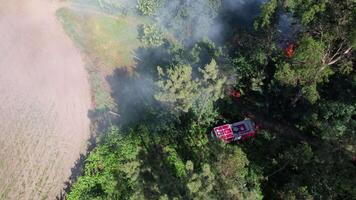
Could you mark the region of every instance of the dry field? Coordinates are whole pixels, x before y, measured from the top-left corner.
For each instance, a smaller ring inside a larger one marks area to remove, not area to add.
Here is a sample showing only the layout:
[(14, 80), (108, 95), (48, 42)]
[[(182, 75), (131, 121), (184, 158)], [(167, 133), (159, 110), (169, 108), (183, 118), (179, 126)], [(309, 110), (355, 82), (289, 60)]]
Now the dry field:
[(84, 65), (79, 52), (74, 46), (63, 30), (55, 15), (58, 5), (50, 0), (2, 0), (0, 6), (0, 199), (55, 199), (64, 187), (64, 183), (71, 174), (71, 168), (80, 154), (84, 151), (89, 134), (89, 121), (87, 114), (90, 107), (90, 90)]

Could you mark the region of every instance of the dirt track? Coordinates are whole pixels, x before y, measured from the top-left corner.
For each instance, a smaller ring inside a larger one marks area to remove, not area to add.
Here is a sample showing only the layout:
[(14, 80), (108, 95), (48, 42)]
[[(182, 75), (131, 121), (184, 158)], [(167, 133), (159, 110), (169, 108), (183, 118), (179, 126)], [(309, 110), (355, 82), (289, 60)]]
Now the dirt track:
[(87, 139), (89, 135), (89, 120), (86, 114), (90, 108), (90, 95), (86, 72), (79, 52), (65, 34), (54, 15), (58, 5), (49, 0), (3, 0), (0, 4), (0, 199), (54, 199), (59, 194), (71, 172), (71, 168), (81, 152), (85, 149)]

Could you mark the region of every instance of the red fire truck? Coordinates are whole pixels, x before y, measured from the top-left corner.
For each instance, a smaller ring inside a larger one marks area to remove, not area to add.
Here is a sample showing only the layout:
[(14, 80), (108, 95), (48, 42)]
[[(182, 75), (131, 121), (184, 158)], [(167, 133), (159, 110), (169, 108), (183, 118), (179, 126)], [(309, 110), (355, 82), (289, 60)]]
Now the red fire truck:
[(235, 141), (242, 140), (246, 140), (250, 138), (255, 136), (257, 132), (259, 127), (250, 119), (245, 119), (245, 120), (238, 122), (235, 123), (222, 125), (214, 128), (211, 134), (213, 138), (219, 141), (223, 141), (225, 143), (229, 143)]

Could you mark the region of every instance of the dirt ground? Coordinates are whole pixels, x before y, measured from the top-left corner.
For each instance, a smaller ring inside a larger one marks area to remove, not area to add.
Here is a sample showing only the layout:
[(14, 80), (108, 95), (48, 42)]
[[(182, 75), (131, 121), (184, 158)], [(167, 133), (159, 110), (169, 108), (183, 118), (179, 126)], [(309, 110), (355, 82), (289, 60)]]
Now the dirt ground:
[(2, 0), (0, 4), (0, 199), (55, 199), (64, 187), (64, 183), (71, 174), (71, 169), (80, 154), (84, 151), (89, 134), (90, 121), (87, 116), (90, 105), (90, 90), (85, 69), (80, 53), (63, 31), (61, 25), (56, 19), (55, 14), (58, 4), (50, 0)]

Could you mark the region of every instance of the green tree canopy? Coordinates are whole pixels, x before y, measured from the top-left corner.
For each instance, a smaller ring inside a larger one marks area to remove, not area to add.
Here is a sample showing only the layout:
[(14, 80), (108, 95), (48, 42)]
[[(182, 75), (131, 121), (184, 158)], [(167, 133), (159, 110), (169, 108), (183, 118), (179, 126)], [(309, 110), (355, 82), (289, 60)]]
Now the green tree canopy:
[(194, 106), (198, 106), (193, 109), (199, 112), (205, 108), (210, 102), (214, 102), (222, 97), (224, 92), (223, 86), (226, 80), (219, 72), (218, 66), (215, 60), (212, 60), (211, 63), (198, 70), (200, 73), (197, 78), (193, 78), (192, 69), (191, 65), (180, 65), (169, 68), (165, 72), (162, 68), (158, 67), (159, 77), (157, 84), (159, 91), (155, 96), (157, 100), (171, 104), (173, 109), (179, 111), (187, 112)]
[(143, 44), (146, 47), (157, 47), (162, 45), (163, 43), (164, 45), (164, 34), (162, 30), (158, 25), (154, 24), (145, 24), (139, 27), (139, 39)]
[(314, 40), (311, 36), (306, 36), (301, 39), (294, 56), (289, 62), (283, 62), (278, 65), (276, 73), (275, 78), (283, 84), (299, 88), (302, 95), (311, 102), (314, 103), (319, 97), (317, 89), (317, 84), (327, 81), (328, 78), (333, 72), (329, 66), (323, 61), (325, 53), (325, 45), (321, 42)]

